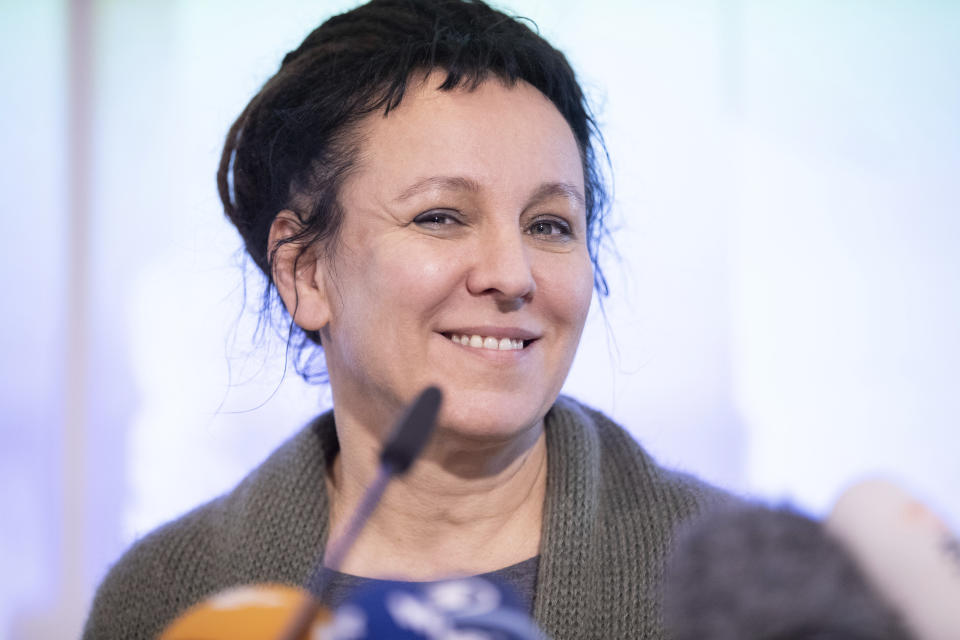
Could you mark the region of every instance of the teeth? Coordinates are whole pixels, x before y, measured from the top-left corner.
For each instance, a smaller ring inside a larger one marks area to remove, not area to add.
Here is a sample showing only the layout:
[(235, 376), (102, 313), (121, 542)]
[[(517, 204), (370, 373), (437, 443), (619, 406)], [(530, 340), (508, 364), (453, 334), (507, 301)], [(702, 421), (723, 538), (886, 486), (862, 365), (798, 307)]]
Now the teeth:
[(524, 346), (524, 341), (519, 339), (485, 337), (478, 335), (467, 335), (451, 334), (450, 339), (455, 343), (474, 348), (480, 348), (492, 350), (522, 350)]

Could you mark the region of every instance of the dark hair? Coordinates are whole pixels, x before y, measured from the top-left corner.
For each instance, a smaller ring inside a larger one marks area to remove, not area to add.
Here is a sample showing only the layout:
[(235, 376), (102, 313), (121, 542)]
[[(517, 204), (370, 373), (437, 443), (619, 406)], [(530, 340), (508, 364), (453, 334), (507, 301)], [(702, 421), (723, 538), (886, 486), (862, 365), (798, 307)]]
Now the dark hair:
[[(442, 68), (447, 75), (439, 90), (474, 89), (492, 75), (509, 85), (524, 80), (552, 101), (571, 128), (581, 154), (584, 174), (588, 249), (594, 268), (594, 286), (602, 297), (609, 291), (596, 259), (605, 230), (603, 224), (608, 198), (600, 161), (607, 158), (603, 143), (575, 75), (564, 56), (526, 25), (476, 0), (376, 0), (328, 20), (308, 35), (299, 47), (285, 56), (278, 72), (268, 80), (229, 129), (216, 179), (225, 212), (242, 236), (247, 251), (267, 279), (261, 311), (261, 322), (275, 312), (286, 313), (276, 294), (271, 269), (276, 248), (267, 247), (270, 228), (277, 213), (286, 208), (294, 212), (302, 225), (301, 231), (284, 241), (308, 246), (335, 238), (343, 217), (337, 194), (356, 157), (353, 132), (364, 117), (381, 109), (385, 115), (400, 104), (412, 75)], [(288, 322), (288, 346), (296, 350), (295, 369), (308, 380), (320, 376), (308, 369), (316, 351), (309, 347), (321, 344), (318, 332), (301, 329)]]

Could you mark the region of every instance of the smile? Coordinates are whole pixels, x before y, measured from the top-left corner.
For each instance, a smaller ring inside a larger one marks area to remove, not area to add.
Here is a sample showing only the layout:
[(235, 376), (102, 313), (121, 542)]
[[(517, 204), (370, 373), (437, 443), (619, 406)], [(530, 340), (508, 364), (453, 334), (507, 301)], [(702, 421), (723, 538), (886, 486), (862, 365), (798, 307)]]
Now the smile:
[(519, 339), (488, 337), (478, 335), (452, 334), (444, 334), (455, 343), (472, 348), (503, 351), (522, 350), (530, 341), (526, 341)]

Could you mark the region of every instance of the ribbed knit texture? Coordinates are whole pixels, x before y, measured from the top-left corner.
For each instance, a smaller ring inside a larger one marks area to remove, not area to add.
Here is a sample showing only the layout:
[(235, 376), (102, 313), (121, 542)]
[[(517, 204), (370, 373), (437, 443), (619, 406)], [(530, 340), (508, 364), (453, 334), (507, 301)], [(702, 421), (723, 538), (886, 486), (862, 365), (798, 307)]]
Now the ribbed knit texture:
[[(557, 640), (595, 638), (663, 638), (656, 588), (674, 527), (708, 504), (726, 500), (726, 496), (691, 477), (660, 469), (631, 436), (600, 413), (561, 396), (546, 417), (548, 467), (547, 488), (534, 614), (546, 634)], [(326, 466), (338, 449), (332, 413), (325, 413), (283, 445), (229, 493), (164, 526), (137, 542), (113, 567), (98, 590), (83, 636), (85, 640), (152, 639), (173, 619), (191, 605), (226, 587), (259, 582), (303, 583), (323, 552), (328, 525), (328, 500), (325, 489)]]

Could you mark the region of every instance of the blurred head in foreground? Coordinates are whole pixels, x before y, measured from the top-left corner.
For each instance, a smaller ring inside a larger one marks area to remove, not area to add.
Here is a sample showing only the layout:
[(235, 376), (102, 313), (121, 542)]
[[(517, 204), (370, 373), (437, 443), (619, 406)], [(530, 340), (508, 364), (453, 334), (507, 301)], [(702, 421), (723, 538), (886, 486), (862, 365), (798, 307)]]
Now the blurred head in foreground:
[(672, 640), (903, 640), (909, 639), (893, 609), (880, 596), (845, 549), (827, 533), (820, 523), (786, 508), (746, 507), (707, 514), (681, 532), (668, 562), (664, 586), (664, 622)]

